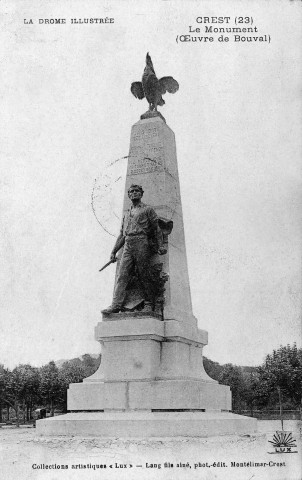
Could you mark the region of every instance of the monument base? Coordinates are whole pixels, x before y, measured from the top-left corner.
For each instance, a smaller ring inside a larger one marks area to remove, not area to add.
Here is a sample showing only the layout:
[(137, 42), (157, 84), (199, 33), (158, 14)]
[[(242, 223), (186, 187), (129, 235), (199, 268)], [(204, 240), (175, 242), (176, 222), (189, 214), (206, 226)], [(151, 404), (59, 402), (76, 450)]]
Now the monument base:
[(123, 438), (202, 437), (239, 434), (254, 434), (257, 430), (257, 419), (238, 415), (228, 412), (149, 412), (123, 412), (119, 413), (97, 412), (80, 412), (63, 415), (37, 421), (36, 430), (38, 435), (53, 436), (67, 435), (88, 436), (98, 436), (108, 438)]
[(70, 384), (68, 392), (68, 410), (72, 412), (87, 411), (106, 411), (116, 412), (139, 411), (186, 411), (190, 410), (203, 411), (231, 411), (231, 396), (229, 387), (215, 382), (208, 382), (197, 379), (179, 379), (171, 380), (165, 379), (163, 380), (150, 380), (99, 382), (85, 382), (77, 384)]
[(86, 378), (83, 382), (69, 385), (67, 407), (71, 413), (38, 421), (36, 425), (38, 435), (68, 435), (137, 438), (164, 437), (200, 437), (235, 434), (247, 434), (256, 432), (257, 420), (231, 413), (231, 394), (229, 386), (222, 385), (208, 376), (203, 366), (202, 353), (203, 346), (207, 344), (207, 333), (196, 326), (172, 319), (163, 321), (155, 314), (128, 314), (106, 315), (96, 328), (96, 339), (102, 343), (102, 361), (98, 370), (90, 377)]

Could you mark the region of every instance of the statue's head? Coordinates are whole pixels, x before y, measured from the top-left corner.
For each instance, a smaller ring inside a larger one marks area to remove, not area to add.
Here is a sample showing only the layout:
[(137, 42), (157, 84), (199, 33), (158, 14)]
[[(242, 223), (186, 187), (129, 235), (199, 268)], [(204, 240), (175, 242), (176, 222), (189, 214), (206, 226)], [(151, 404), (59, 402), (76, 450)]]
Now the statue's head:
[(144, 72), (150, 72), (150, 68), (151, 70), (155, 75), (155, 72), (151, 58), (149, 54), (150, 53), (147, 53), (146, 58), (146, 66)]
[(133, 199), (142, 198), (144, 192), (142, 186), (134, 184), (133, 184), (129, 187), (128, 192), (128, 196), (131, 200)]

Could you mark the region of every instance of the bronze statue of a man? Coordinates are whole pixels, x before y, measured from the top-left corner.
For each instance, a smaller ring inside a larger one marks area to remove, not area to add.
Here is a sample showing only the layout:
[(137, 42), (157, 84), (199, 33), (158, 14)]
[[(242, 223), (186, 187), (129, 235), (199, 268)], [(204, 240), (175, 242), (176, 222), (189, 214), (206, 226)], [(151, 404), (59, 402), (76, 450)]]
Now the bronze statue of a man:
[(158, 218), (153, 208), (142, 203), (141, 199), (144, 193), (142, 187), (138, 185), (131, 185), (128, 191), (128, 196), (132, 203), (131, 207), (126, 213), (123, 219), (120, 232), (111, 254), (110, 261), (116, 261), (116, 254), (119, 249), (124, 246), (117, 278), (114, 291), (112, 305), (101, 312), (106, 314), (121, 312), (126, 294), (127, 286), (135, 269), (140, 283), (144, 299), (144, 305), (143, 312), (148, 313), (153, 310), (153, 300), (154, 284), (152, 281), (150, 269), (150, 260), (154, 253), (165, 254), (166, 250), (163, 246), (163, 237), (162, 232), (158, 224)]

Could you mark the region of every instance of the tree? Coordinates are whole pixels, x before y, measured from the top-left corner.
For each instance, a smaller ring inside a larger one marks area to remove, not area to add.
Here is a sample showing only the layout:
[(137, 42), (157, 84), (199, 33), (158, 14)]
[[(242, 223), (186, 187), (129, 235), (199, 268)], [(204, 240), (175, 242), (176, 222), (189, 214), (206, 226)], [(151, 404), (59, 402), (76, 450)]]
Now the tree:
[(85, 378), (86, 378), (92, 375), (98, 368), (100, 364), (101, 360), (101, 355), (98, 356), (100, 357), (95, 358), (88, 354), (84, 354), (82, 357), (82, 364), (85, 374)]
[(241, 405), (244, 389), (244, 382), (243, 375), (242, 371), (240, 367), (229, 364), (224, 364), (218, 379), (220, 383), (230, 386), (232, 393), (232, 409), (234, 410), (236, 409), (240, 411), (241, 409)]
[(203, 359), (204, 368), (207, 374), (212, 378), (218, 381), (223, 370), (223, 367), (217, 362), (215, 362), (211, 360), (204, 356)]
[(65, 388), (68, 388), (69, 384), (74, 383), (78, 383), (82, 381), (85, 377), (85, 371), (82, 365), (74, 364), (74, 363), (70, 361), (65, 361), (67, 362), (64, 362), (59, 370), (59, 377), (61, 385)]
[(265, 387), (268, 394), (274, 395), (274, 398), (277, 399), (279, 405), (282, 428), (283, 430), (283, 404), (285, 400), (290, 400), (294, 406), (301, 405), (302, 395), (302, 350), (297, 348), (296, 344), (292, 345), (280, 346), (279, 349), (274, 350), (272, 354), (267, 355), (264, 363), (259, 369), (260, 377), (260, 381)]
[(247, 406), (251, 412), (252, 417), (254, 413), (254, 407), (258, 404), (259, 396), (259, 374), (257, 370), (251, 370), (248, 372), (243, 372), (243, 387), (242, 394)]
[[(7, 372), (7, 369), (5, 369), (4, 365), (0, 364), (0, 399), (1, 419), (2, 422), (2, 409), (3, 405), (6, 405), (8, 408), (9, 410), (9, 405), (6, 401), (5, 399), (6, 395)], [(9, 416), (8, 414), (8, 418), (9, 420)]]
[(56, 405), (62, 402), (62, 386), (61, 381), (59, 377), (59, 370), (54, 361), (50, 361), (47, 365), (41, 367), (40, 372), (40, 395), (42, 399), (50, 410), (52, 416), (54, 416), (54, 410)]
[(34, 369), (29, 365), (19, 365), (11, 371), (8, 369), (2, 368), (0, 372), (1, 400), (15, 411), (17, 428), (19, 425), (19, 418), (20, 406), (23, 405), (23, 412), (25, 411), (26, 401), (26, 397), (33, 388)]
[(66, 413), (67, 409), (67, 394), (68, 386), (72, 383), (77, 383), (81, 382), (87, 376), (84, 369), (82, 365), (76, 362), (72, 361), (65, 361), (62, 365), (59, 371), (59, 376), (61, 387), (61, 406)]
[(3, 400), (4, 390), (5, 389), (4, 376), (5, 369), (3, 364), (0, 364), (0, 422), (2, 422), (2, 410), (4, 402)]
[(30, 420), (32, 416), (32, 411), (34, 407), (37, 403), (39, 399), (39, 386), (40, 384), (39, 369), (27, 364), (19, 367), (23, 369), (24, 381), (23, 389), (21, 393), (23, 404), (23, 420)]

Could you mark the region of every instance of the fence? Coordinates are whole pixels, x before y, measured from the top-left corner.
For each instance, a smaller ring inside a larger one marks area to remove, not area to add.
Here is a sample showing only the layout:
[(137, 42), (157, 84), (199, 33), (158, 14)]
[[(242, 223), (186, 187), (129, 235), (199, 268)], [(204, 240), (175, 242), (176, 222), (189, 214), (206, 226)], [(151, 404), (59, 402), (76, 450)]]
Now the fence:
[[(234, 411), (234, 414), (235, 413), (256, 418), (260, 420), (276, 420), (280, 419), (280, 411), (278, 410), (254, 410), (252, 415), (251, 410), (241, 410), (240, 412), (238, 411)], [(300, 410), (283, 410), (283, 413), (282, 418), (285, 420), (298, 420), (302, 419), (301, 415)]]

